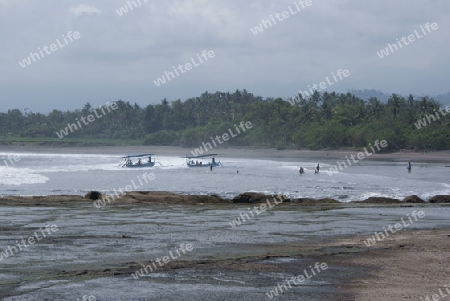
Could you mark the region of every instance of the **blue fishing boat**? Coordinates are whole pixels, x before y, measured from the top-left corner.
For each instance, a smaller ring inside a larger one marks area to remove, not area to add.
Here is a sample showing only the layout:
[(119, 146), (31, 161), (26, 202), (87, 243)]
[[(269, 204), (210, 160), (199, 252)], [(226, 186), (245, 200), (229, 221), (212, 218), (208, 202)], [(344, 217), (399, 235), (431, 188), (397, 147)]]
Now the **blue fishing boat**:
[[(153, 154), (139, 154), (137, 155), (129, 155), (121, 157), (125, 159), (125, 163), (123, 163), (122, 167), (131, 168), (135, 168), (152, 167), (154, 166), (156, 162), (154, 158), (152, 159)], [(136, 159), (135, 163), (132, 159)]]
[[(215, 167), (220, 166), (222, 165), (220, 161), (221, 160), (217, 161), (215, 157), (219, 155), (217, 154), (208, 154), (210, 155), (190, 156), (186, 156), (186, 163), (188, 167), (211, 167), (209, 166)], [(210, 156), (211, 160), (210, 162), (209, 158)]]

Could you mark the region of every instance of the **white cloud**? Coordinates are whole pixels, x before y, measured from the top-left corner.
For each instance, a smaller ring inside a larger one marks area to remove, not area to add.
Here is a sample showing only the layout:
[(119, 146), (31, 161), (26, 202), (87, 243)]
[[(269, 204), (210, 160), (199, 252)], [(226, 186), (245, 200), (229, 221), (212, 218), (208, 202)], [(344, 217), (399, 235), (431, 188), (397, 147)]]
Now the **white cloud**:
[(100, 15), (101, 13), (101, 11), (97, 8), (93, 6), (89, 6), (84, 4), (80, 4), (76, 6), (72, 6), (69, 11), (69, 12), (73, 14), (75, 18), (76, 18), (83, 14), (96, 14)]

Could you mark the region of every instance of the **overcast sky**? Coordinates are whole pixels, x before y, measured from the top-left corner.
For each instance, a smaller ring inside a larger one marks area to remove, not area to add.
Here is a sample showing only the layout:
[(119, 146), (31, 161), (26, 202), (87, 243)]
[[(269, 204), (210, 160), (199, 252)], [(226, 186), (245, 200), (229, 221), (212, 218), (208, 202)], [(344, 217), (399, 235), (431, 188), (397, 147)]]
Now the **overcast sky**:
[[(318, 84), (340, 69), (348, 69), (351, 75), (325, 90), (343, 92), (349, 89), (373, 89), (389, 92), (438, 95), (449, 92), (450, 0), (311, 0), (312, 4), (298, 11), (293, 0), (152, 0), (140, 0), (142, 5), (120, 16), (116, 11), (128, 4), (123, 0), (0, 0), (0, 67), (0, 111), (14, 108), (45, 112), (55, 109), (63, 110), (81, 108), (87, 101), (96, 106), (119, 99), (137, 103), (144, 106), (150, 103), (159, 103), (165, 96), (169, 101), (197, 96), (206, 91), (234, 91), (239, 88), (264, 97), (294, 97), (299, 90), (306, 91), (309, 85)], [(158, 87), (152, 82), (168, 71), (173, 71), (172, 66), (184, 65), (194, 59), (198, 65), (197, 53), (214, 50), (214, 57)], [(422, 37), (381, 59), (376, 53), (403, 36), (414, 34), (415, 29)], [(24, 68), (18, 63), (40, 48), (56, 44), (58, 39), (63, 46), (39, 59)], [(256, 35), (250, 30), (271, 16), (287, 10), (287, 18)], [(436, 22), (440, 27), (424, 36), (421, 29), (428, 22)], [(66, 44), (61, 36), (78, 31), (81, 36)], [(289, 13), (289, 6), (297, 14)]]

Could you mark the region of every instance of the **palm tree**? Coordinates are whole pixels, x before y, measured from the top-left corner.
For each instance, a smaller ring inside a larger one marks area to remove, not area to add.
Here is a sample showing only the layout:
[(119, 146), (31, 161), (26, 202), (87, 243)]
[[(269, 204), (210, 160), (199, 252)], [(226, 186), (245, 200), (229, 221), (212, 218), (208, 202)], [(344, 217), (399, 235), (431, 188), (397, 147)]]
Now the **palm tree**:
[(394, 120), (396, 120), (399, 113), (400, 109), (402, 106), (402, 97), (394, 93), (388, 100), (388, 105), (392, 107), (393, 117)]
[(384, 111), (383, 105), (380, 100), (379, 101), (377, 97), (370, 97), (367, 104), (368, 117), (372, 117), (376, 119), (379, 119)]

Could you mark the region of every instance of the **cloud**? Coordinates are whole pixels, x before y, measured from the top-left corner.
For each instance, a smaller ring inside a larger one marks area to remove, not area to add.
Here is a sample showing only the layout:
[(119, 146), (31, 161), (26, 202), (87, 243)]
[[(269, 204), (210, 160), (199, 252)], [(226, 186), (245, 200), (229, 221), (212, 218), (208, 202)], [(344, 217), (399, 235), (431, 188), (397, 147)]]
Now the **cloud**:
[[(254, 36), (251, 29), (278, 13), (294, 8), (294, 0), (189, 0), (139, 1), (143, 5), (130, 7), (127, 0), (99, 0), (91, 1), (75, 0), (55, 1), (17, 0), (0, 0), (0, 36), (4, 47), (0, 47), (0, 81), (4, 84), (0, 90), (0, 111), (20, 105), (34, 110), (83, 107), (82, 99), (97, 99), (99, 104), (119, 98), (144, 104), (158, 101), (164, 97), (170, 100), (198, 95), (207, 90), (233, 91), (244, 88), (257, 95), (291, 97), (339, 69), (349, 69), (351, 77), (331, 87), (328, 91), (371, 88), (387, 92), (435, 95), (448, 92), (448, 72), (450, 65), (447, 52), (450, 46), (449, 0), (396, 0), (363, 1), (359, 0), (312, 0), (313, 5)], [(217, 57), (160, 88), (152, 87), (152, 81), (179, 64), (185, 64), (204, 50), (213, 50)], [(40, 47), (47, 46), (69, 31), (79, 31), (83, 39), (65, 47), (24, 69), (18, 63)], [(439, 23), (439, 29), (381, 60), (376, 53), (391, 43), (420, 29), (427, 22)], [(119, 19), (115, 10), (126, 5), (130, 12)], [(25, 90), (21, 88), (24, 82), (33, 82), (34, 86)], [(60, 101), (62, 92), (67, 103)]]
[(0, 5), (1, 5), (5, 7), (15, 5), (22, 5), (27, 4), (28, 0), (0, 0)]
[(101, 13), (101, 11), (97, 8), (93, 6), (89, 6), (84, 4), (80, 4), (76, 6), (72, 6), (69, 11), (69, 12), (73, 14), (75, 18), (76, 18), (82, 15), (83, 14), (96, 14), (100, 15)]

